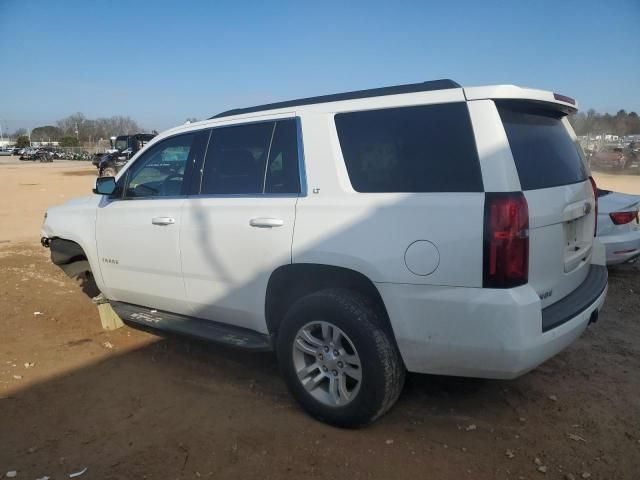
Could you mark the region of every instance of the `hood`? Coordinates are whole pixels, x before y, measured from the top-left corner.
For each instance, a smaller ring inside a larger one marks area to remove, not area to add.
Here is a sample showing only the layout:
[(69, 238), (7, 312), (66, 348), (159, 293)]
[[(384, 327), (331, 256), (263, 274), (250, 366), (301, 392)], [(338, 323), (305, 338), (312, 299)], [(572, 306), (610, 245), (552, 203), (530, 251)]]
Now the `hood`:
[(82, 197), (69, 200), (62, 205), (72, 206), (89, 205), (93, 204), (97, 205), (99, 201), (100, 197), (99, 195), (89, 195), (91, 196)]
[(50, 212), (59, 209), (64, 209), (70, 207), (95, 206), (97, 206), (100, 200), (101, 196), (99, 195), (91, 195), (89, 196), (71, 199), (67, 201), (62, 204), (50, 207), (46, 210)]

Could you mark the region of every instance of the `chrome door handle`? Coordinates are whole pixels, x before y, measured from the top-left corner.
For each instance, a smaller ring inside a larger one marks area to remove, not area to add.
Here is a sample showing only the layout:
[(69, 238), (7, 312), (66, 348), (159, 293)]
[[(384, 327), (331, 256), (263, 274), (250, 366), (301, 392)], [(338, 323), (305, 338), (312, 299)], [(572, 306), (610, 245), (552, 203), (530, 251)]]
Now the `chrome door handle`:
[(171, 217), (155, 217), (153, 218), (152, 219), (152, 224), (157, 225), (161, 225), (163, 226), (175, 224), (175, 218)]
[(251, 227), (265, 228), (280, 227), (284, 225), (284, 221), (282, 219), (274, 218), (252, 218), (249, 223)]

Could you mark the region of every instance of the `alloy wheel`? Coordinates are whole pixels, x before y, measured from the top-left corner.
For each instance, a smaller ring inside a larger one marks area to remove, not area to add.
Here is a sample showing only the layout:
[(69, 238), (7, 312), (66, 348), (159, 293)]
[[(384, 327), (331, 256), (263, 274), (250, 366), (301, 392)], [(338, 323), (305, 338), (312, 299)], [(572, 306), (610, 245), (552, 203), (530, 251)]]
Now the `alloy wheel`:
[(327, 321), (316, 321), (305, 324), (297, 333), (293, 345), (293, 363), (299, 380), (308, 393), (318, 401), (328, 406), (335, 407), (342, 407), (349, 403), (357, 396), (362, 380), (362, 372), (361, 361), (352, 341), (340, 328)]

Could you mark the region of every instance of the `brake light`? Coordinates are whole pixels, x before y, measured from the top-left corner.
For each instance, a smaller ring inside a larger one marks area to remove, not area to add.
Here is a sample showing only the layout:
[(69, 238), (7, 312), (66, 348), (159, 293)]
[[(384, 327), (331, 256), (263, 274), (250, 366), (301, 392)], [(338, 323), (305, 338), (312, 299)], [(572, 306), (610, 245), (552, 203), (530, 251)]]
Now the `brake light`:
[(609, 215), (614, 224), (619, 225), (623, 225), (631, 222), (635, 219), (638, 223), (638, 211), (617, 212), (609, 213)]
[(598, 191), (596, 183), (594, 179), (590, 175), (589, 180), (590, 180), (594, 195), (595, 206), (594, 211), (595, 216), (594, 217), (594, 236), (595, 238), (597, 232), (598, 210)]
[(562, 94), (554, 93), (554, 99), (567, 103), (574, 105), (576, 104), (576, 100), (572, 98)]
[(509, 288), (527, 283), (528, 279), (529, 235), (529, 219), (527, 202), (522, 192), (511, 192), (507, 193), (485, 193), (484, 222), (483, 286), (490, 288)]

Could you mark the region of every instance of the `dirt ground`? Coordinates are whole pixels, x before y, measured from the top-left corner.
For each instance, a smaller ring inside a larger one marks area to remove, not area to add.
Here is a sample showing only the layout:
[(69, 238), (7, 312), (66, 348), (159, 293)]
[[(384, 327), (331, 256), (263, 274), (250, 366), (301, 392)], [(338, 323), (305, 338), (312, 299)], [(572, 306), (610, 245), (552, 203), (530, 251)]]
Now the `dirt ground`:
[(40, 237), (40, 228), (46, 208), (53, 205), (60, 204), (71, 198), (90, 195), (95, 181), (96, 169), (86, 162), (70, 161), (59, 161), (44, 164), (18, 160), (16, 156), (0, 158), (0, 179), (2, 186), (0, 193), (0, 244), (21, 241), (38, 241)]
[(640, 175), (623, 175), (596, 171), (592, 171), (592, 174), (599, 188), (630, 194), (640, 195)]
[[(335, 429), (306, 417), (289, 396), (271, 354), (253, 354), (176, 338), (163, 338), (125, 327), (109, 333), (101, 329), (96, 309), (71, 280), (49, 262), (48, 251), (38, 245), (39, 229), (45, 207), (89, 192), (95, 171), (91, 166), (67, 163), (17, 165), (7, 161), (0, 162), (0, 347), (0, 475), (16, 469), (18, 478), (64, 478), (87, 467), (82, 479), (290, 478), (567, 479), (640, 479), (640, 290), (639, 264), (621, 266), (610, 271), (609, 296), (599, 320), (572, 347), (530, 373), (514, 381), (485, 381), (410, 374), (401, 398), (393, 410), (369, 428), (354, 431)], [(630, 179), (598, 178), (603, 189), (625, 183), (626, 191), (640, 193), (640, 177)]]

